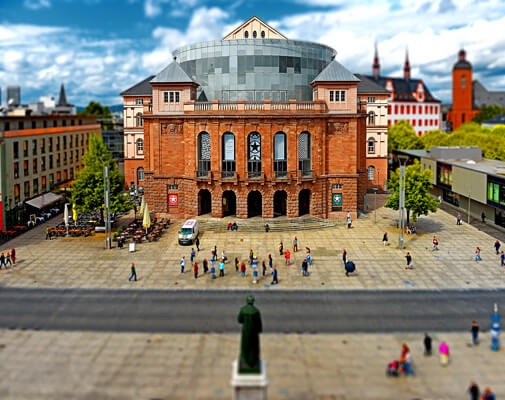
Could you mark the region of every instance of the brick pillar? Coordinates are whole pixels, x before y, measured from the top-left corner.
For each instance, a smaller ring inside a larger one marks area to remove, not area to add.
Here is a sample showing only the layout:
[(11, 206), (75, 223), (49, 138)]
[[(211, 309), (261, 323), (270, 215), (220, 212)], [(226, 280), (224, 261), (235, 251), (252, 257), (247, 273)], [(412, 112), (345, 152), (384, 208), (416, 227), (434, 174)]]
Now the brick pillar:
[(249, 190), (248, 190), (246, 186), (246, 190), (242, 190), (236, 189), (234, 190), (236, 195), (236, 217), (242, 219), (247, 219), (248, 215), (247, 202), (247, 198)]
[(262, 206), (262, 210), (263, 218), (272, 218), (274, 217), (273, 208), (273, 195), (274, 191), (272, 187), (273, 186), (265, 186), (265, 188), (261, 191), (262, 193), (262, 199), (263, 203)]
[(289, 188), (286, 188), (287, 196), (287, 211), (286, 215), (290, 218), (299, 216), (298, 197), (298, 192), (295, 188), (291, 187), (287, 187)]
[(212, 209), (211, 216), (215, 218), (222, 218), (223, 216), (222, 195), (222, 190), (218, 190), (216, 187), (214, 190), (211, 190)]

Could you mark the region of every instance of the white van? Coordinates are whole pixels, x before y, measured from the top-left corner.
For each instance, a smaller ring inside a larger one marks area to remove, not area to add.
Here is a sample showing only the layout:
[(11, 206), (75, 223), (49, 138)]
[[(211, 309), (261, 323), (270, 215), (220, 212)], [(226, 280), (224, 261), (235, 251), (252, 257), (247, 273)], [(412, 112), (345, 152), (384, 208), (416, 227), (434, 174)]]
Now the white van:
[(185, 222), (179, 232), (179, 237), (178, 241), (180, 245), (193, 244), (197, 237), (199, 233), (198, 227), (198, 223), (195, 219), (190, 219)]

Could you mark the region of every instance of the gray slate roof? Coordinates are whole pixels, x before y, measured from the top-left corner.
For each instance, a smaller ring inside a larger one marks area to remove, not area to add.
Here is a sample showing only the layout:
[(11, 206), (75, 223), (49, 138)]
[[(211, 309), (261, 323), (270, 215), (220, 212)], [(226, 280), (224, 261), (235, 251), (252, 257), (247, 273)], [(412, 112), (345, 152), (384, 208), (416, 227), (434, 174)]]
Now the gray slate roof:
[(362, 93), (379, 94), (388, 94), (391, 92), (384, 88), (373, 81), (360, 74), (354, 74), (360, 81), (358, 85), (357, 90), (358, 94)]
[(173, 61), (172, 63), (168, 65), (168, 66), (155, 76), (155, 78), (151, 80), (151, 83), (195, 83), (187, 74), (177, 62)]
[(151, 75), (145, 79), (120, 93), (120, 95), (125, 96), (123, 95), (145, 96), (151, 96), (152, 94), (152, 87), (150, 83), (150, 82), (155, 76), (156, 75)]
[(473, 107), (480, 109), (484, 105), (500, 105), (501, 107), (505, 107), (505, 91), (490, 91), (485, 88), (478, 80), (473, 80)]
[(329, 63), (319, 74), (311, 83), (318, 82), (359, 82), (359, 79), (343, 66), (334, 59), (334, 60)]
[(453, 69), (472, 69), (472, 65), (467, 61), (465, 60), (461, 60), (454, 64)]
[(505, 124), (505, 114), (501, 114), (486, 121), (482, 124), (483, 126), (486, 125), (490, 125)]

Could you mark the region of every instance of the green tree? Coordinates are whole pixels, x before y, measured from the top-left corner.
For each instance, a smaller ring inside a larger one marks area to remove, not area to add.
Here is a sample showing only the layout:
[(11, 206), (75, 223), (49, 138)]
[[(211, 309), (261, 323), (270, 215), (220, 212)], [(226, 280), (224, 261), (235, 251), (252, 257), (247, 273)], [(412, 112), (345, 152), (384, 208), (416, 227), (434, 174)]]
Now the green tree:
[(92, 212), (100, 208), (103, 220), (104, 204), (104, 166), (109, 166), (110, 192), (110, 209), (111, 213), (123, 212), (128, 210), (133, 206), (124, 190), (124, 179), (121, 175), (118, 167), (111, 154), (100, 137), (96, 135), (91, 135), (89, 142), (89, 147), (83, 159), (84, 166), (78, 173), (71, 190), (72, 202), (77, 210), (83, 212)]
[(425, 149), (429, 149), (434, 146), (446, 146), (448, 142), (449, 138), (449, 135), (439, 130), (433, 130), (428, 132), (421, 137), (422, 142)]
[(486, 121), (490, 119), (505, 113), (505, 109), (498, 105), (485, 105), (483, 106), (482, 106), (479, 113), (474, 117), (472, 121), (481, 124)]
[[(413, 164), (406, 167), (405, 176), (405, 207), (407, 211), (407, 223), (409, 223), (411, 212), (413, 221), (417, 220), (419, 216), (426, 215), (430, 212), (437, 212), (438, 201), (429, 194), (433, 186), (430, 181), (432, 173), (431, 170), (422, 170), (422, 167), (416, 159)], [(398, 168), (397, 170), (391, 173), (388, 186), (393, 193), (389, 198), (385, 205), (387, 207), (395, 210), (399, 210), (399, 178), (400, 172)]]
[(103, 130), (108, 130), (113, 128), (112, 120), (112, 116), (108, 106), (102, 106), (100, 102), (91, 101), (86, 107), (83, 111), (80, 111), (76, 114), (81, 115), (88, 115), (97, 116), (101, 123)]
[(423, 145), (422, 141), (416, 134), (413, 128), (406, 120), (401, 120), (394, 125), (388, 127), (388, 148), (389, 152), (393, 152), (394, 150), (401, 149), (405, 150), (410, 149), (423, 149)]

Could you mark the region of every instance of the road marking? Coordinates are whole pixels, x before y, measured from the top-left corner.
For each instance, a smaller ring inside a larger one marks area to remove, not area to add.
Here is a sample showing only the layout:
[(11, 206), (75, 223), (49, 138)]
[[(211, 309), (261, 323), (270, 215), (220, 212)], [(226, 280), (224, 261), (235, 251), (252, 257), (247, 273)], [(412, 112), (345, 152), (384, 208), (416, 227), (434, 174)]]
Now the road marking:
[(138, 293), (139, 292), (135, 292), (134, 296), (133, 294), (133, 299), (135, 299), (137, 297)]

